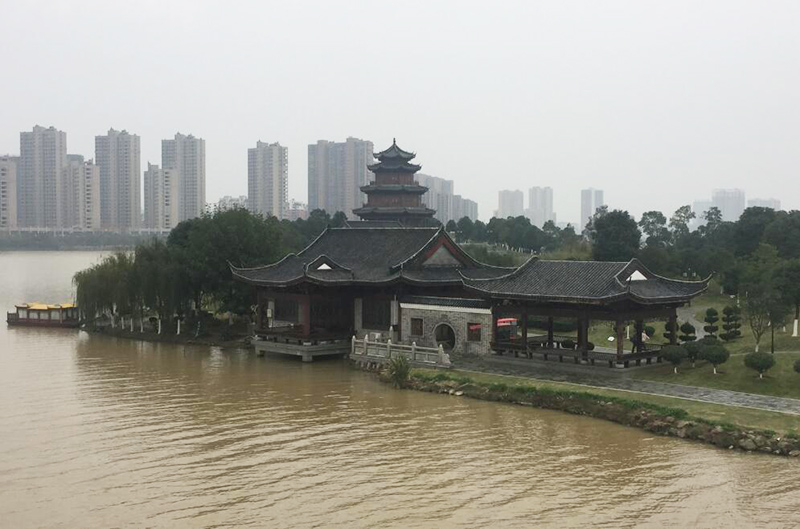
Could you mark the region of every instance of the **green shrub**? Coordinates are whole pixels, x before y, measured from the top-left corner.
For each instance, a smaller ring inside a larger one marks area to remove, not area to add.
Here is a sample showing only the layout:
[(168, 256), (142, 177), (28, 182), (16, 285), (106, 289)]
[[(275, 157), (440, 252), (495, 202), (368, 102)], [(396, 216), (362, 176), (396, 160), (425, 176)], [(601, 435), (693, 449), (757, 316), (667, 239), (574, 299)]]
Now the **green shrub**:
[(759, 374), (759, 378), (763, 378), (763, 374), (775, 365), (775, 359), (773, 355), (763, 352), (752, 352), (745, 355), (744, 360), (745, 366), (758, 372)]
[(800, 373), (800, 360), (798, 360), (794, 362), (793, 367), (795, 372)]
[(660, 353), (661, 357), (671, 363), (674, 367), (674, 373), (678, 373), (677, 369), (683, 359), (687, 358), (688, 354), (686, 350), (683, 346), (673, 345), (668, 345), (663, 348)]
[(707, 308), (705, 316), (704, 321), (707, 325), (703, 326), (704, 331), (710, 336), (714, 336), (720, 328), (716, 325), (719, 320), (719, 314), (717, 310), (713, 308)]
[(656, 331), (655, 327), (651, 325), (645, 325), (643, 329), (646, 335), (651, 338), (655, 335)]
[(390, 359), (386, 366), (386, 375), (396, 388), (401, 388), (406, 387), (410, 377), (411, 371), (411, 365), (409, 359), (404, 355), (399, 355)]
[(570, 339), (566, 339), (561, 342), (561, 346), (566, 349), (573, 350), (574, 350), (575, 346), (575, 342), (574, 341)]
[(695, 334), (696, 330), (694, 326), (688, 322), (684, 322), (680, 327), (680, 332), (682, 333), (679, 337), (681, 341), (685, 343), (694, 341), (697, 339)]
[(713, 365), (713, 370), (714, 374), (717, 374), (717, 366), (728, 361), (730, 354), (722, 345), (710, 345), (702, 347), (700, 354), (700, 358), (707, 361)]
[(587, 350), (590, 351), (594, 350), (595, 348), (595, 344), (592, 342), (587, 342)]
[(699, 342), (691, 342), (683, 344), (683, 348), (687, 351), (687, 357), (690, 361), (692, 363), (692, 367), (695, 367), (696, 360), (701, 357), (701, 352), (703, 348), (702, 344)]

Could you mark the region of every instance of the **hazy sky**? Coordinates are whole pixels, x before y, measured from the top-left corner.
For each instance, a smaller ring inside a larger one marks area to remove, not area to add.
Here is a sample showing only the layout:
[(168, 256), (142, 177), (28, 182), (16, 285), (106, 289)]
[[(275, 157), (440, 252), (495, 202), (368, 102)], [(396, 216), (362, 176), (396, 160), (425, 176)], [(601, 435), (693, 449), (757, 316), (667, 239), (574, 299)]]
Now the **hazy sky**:
[(497, 190), (552, 185), (559, 220), (578, 221), (580, 188), (604, 188), (607, 203), (637, 215), (652, 208), (667, 211), (708, 195), (714, 187), (744, 187), (749, 198), (776, 196), (787, 210), (800, 207), (800, 2), (757, 1), (680, 2), (610, 1), (446, 2), (331, 2), (205, 2), (201, 1), (67, 2), (0, 0), (3, 80), (0, 84), (0, 153), (19, 153), (19, 131), (53, 125), (68, 133), (68, 152), (94, 156), (94, 137), (111, 127), (141, 135), (142, 163), (160, 163), (160, 140), (181, 132), (206, 138), (208, 202), (225, 195), (247, 194), (246, 150), (260, 140), (289, 146), (289, 196), (306, 202), (307, 145), (321, 139), (341, 141), (350, 136), (372, 140), (379, 151), (396, 137), (402, 148), (415, 151), (425, 173), (456, 180), (456, 192), (479, 202), (481, 218), (488, 218), (497, 206)]

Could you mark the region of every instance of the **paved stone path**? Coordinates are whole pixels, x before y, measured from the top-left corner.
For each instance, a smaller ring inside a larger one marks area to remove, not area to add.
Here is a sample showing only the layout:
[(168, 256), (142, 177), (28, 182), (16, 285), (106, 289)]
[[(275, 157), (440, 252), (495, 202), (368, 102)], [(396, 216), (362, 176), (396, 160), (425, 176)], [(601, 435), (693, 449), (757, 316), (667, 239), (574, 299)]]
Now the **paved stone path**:
[(484, 359), (460, 359), (454, 362), (456, 369), (524, 377), (536, 379), (570, 383), (602, 388), (614, 389), (687, 399), (719, 404), (745, 407), (800, 415), (800, 400), (795, 399), (752, 394), (726, 390), (673, 384), (635, 379), (630, 376), (630, 371), (624, 370), (562, 363), (532, 359), (495, 356)]

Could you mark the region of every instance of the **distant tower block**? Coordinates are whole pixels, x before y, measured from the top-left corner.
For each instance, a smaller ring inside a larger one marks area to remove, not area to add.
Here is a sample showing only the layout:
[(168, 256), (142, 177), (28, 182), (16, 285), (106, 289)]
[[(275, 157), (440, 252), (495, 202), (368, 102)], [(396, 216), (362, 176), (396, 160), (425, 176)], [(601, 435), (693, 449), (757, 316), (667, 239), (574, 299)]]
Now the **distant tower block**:
[(374, 156), (380, 161), (367, 167), (375, 174), (375, 180), (361, 189), (367, 196), (367, 204), (352, 211), (363, 220), (372, 221), (397, 221), (406, 226), (417, 226), (432, 225), (435, 211), (423, 205), (421, 198), (429, 188), (419, 185), (414, 179), (414, 174), (421, 169), (420, 165), (410, 163), (415, 154), (404, 151), (393, 141), (392, 146)]

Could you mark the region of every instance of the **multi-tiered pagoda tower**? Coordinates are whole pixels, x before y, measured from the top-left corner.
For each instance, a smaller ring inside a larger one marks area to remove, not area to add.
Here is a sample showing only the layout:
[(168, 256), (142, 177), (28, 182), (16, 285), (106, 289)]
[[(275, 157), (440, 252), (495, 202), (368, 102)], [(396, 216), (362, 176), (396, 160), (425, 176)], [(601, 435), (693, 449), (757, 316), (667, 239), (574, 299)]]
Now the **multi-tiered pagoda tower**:
[(410, 163), (416, 154), (401, 150), (394, 140), (392, 146), (375, 155), (379, 162), (368, 166), (369, 170), (375, 174), (375, 180), (360, 189), (368, 196), (367, 204), (352, 211), (364, 221), (397, 221), (406, 226), (426, 226), (432, 224), (435, 211), (425, 206), (421, 200), (422, 195), (427, 192), (428, 188), (420, 185), (414, 180), (414, 174), (421, 169), (420, 165)]

